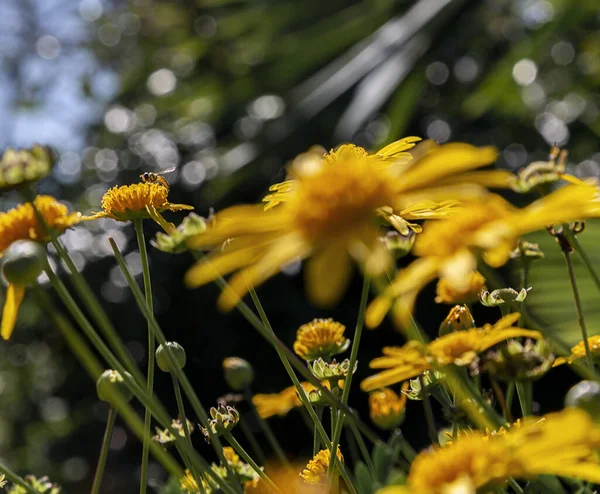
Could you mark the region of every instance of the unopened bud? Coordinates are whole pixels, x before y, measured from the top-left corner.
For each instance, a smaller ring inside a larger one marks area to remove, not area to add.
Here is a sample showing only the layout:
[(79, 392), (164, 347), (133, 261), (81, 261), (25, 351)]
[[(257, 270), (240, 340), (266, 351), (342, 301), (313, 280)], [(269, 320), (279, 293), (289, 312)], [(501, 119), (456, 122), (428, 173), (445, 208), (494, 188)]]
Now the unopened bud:
[[(159, 368), (164, 372), (172, 372), (178, 369), (182, 369), (186, 363), (186, 353), (183, 347), (176, 342), (165, 342), (165, 344), (160, 344), (156, 351), (156, 362)], [(172, 369), (170, 360), (167, 356), (167, 351), (171, 354), (175, 362), (176, 368)]]
[(408, 229), (406, 235), (401, 234), (396, 231), (389, 231), (382, 239), (388, 250), (398, 259), (407, 255), (411, 251), (416, 239), (416, 233), (412, 230)]
[(515, 303), (522, 303), (526, 298), (528, 293), (531, 288), (522, 288), (519, 292), (512, 288), (501, 288), (503, 289), (498, 289), (491, 292), (483, 291), (480, 296), (480, 300), (483, 305), (489, 307), (504, 306), (510, 308), (511, 305)]
[[(112, 405), (115, 401), (114, 397), (114, 393), (120, 394), (123, 398), (125, 402), (129, 402), (133, 396), (132, 393), (126, 385), (123, 376), (116, 370), (109, 369), (109, 370), (104, 371), (98, 379), (96, 385), (98, 398)], [(127, 372), (125, 372), (125, 376), (129, 379), (133, 377)]]
[(475, 327), (475, 322), (469, 308), (465, 305), (455, 305), (450, 311), (448, 315), (441, 324), (439, 330), (439, 335), (442, 336), (454, 332), (467, 330)]
[(586, 411), (596, 422), (600, 422), (600, 383), (593, 381), (581, 381), (569, 390), (565, 398), (565, 406), (570, 407), (578, 407)]
[(28, 240), (19, 240), (12, 243), (4, 253), (2, 271), (4, 276), (9, 283), (17, 285), (29, 285), (34, 283), (43, 270), (47, 263), (47, 256), (44, 247), (34, 241)]
[(236, 391), (243, 391), (251, 385), (254, 379), (254, 371), (252, 365), (247, 361), (238, 357), (228, 357), (223, 360), (224, 379), (230, 388)]

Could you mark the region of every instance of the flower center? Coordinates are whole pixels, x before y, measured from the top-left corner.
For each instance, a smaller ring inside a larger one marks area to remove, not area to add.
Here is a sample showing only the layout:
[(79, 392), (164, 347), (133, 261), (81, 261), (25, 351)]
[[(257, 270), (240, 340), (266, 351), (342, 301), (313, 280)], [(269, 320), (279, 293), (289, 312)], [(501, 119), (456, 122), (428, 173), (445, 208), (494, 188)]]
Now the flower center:
[(376, 221), (376, 208), (391, 204), (393, 197), (392, 180), (385, 171), (377, 167), (377, 164), (370, 160), (353, 157), (353, 159), (328, 163), (316, 173), (305, 177), (301, 177), (294, 203), (296, 224), (302, 233), (311, 240), (315, 240), (330, 236), (336, 236), (349, 231), (354, 231), (366, 222)]
[(166, 187), (156, 183), (137, 183), (118, 187), (113, 187), (103, 196), (101, 206), (104, 211), (109, 214), (120, 213), (124, 213), (128, 211), (136, 211), (145, 210), (147, 205), (159, 208), (168, 202), (168, 191)]

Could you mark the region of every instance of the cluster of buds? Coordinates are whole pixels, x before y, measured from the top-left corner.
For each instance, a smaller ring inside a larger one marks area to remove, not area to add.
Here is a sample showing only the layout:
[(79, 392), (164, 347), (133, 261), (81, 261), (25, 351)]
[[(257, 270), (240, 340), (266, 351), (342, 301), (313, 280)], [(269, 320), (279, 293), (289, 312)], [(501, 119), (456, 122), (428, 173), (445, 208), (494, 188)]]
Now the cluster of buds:
[(210, 434), (208, 429), (201, 426), (201, 430), (207, 441), (209, 441), (211, 435), (215, 435), (219, 436), (229, 432), (238, 424), (240, 417), (239, 412), (234, 407), (226, 405), (220, 405), (216, 408), (211, 406), (210, 413), (211, 418), (208, 422), (208, 428), (210, 428)]
[(513, 305), (522, 303), (526, 298), (530, 289), (532, 288), (523, 288), (519, 291), (512, 288), (501, 288), (503, 289), (498, 289), (491, 292), (483, 291), (480, 296), (480, 300), (483, 305), (489, 307), (499, 307), (504, 314), (509, 313), (512, 309)]
[(200, 216), (194, 213), (190, 213), (178, 226), (170, 229), (168, 233), (158, 232), (153, 240), (150, 241), (151, 245), (164, 252), (171, 253), (180, 253), (188, 250), (186, 243), (188, 239), (205, 231), (207, 227), (206, 220)]
[(33, 148), (15, 150), (10, 148), (6, 149), (0, 162), (0, 190), (9, 190), (26, 183), (31, 182), (45, 178), (50, 172), (56, 161), (54, 153), (50, 148), (36, 144)]
[(439, 336), (443, 336), (449, 333), (471, 329), (475, 327), (475, 321), (467, 305), (456, 305), (450, 310), (448, 315), (441, 324), (439, 330)]
[(553, 146), (551, 150), (547, 161), (539, 161), (533, 162), (521, 170), (519, 172), (513, 185), (514, 190), (521, 193), (527, 193), (539, 188), (558, 182), (562, 177), (566, 170), (568, 154), (567, 150), (560, 150), (557, 146)]
[[(312, 362), (309, 366), (314, 376), (321, 380), (326, 380), (336, 384), (340, 380), (344, 380), (350, 370), (350, 362), (348, 358), (339, 363), (334, 359), (330, 363), (320, 358), (318, 358)], [(357, 365), (355, 364), (352, 373), (356, 372)]]
[[(168, 429), (161, 429), (156, 426), (156, 435), (152, 439), (162, 445), (167, 446), (176, 441), (176, 436)], [(180, 437), (185, 437), (185, 429), (182, 422), (181, 418), (176, 418), (178, 419), (173, 419), (171, 426)], [(193, 433), (195, 428), (193, 423), (186, 419), (189, 433)]]
[(504, 382), (517, 381), (533, 381), (538, 379), (546, 373), (551, 368), (554, 361), (554, 355), (548, 341), (544, 339), (535, 340), (527, 339), (523, 344), (513, 338), (499, 346), (494, 350), (487, 352), (481, 360), (481, 366), (487, 370), (489, 374)]

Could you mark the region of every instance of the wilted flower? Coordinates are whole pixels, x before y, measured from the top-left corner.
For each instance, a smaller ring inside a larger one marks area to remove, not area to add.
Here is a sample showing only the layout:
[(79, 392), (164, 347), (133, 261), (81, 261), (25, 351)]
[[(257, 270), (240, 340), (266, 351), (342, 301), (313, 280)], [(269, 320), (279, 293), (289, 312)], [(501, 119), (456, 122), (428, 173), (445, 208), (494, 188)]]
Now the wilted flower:
[(36, 145), (29, 149), (16, 149), (7, 148), (4, 153), (0, 161), (0, 191), (9, 190), (25, 184), (45, 178), (51, 171), (55, 163), (55, 156), (53, 152), (50, 148), (40, 145)]
[(513, 260), (523, 262), (531, 262), (531, 261), (544, 258), (544, 254), (537, 243), (531, 243), (523, 240), (519, 240), (516, 247), (510, 254), (510, 258)]
[(164, 252), (171, 253), (180, 253), (188, 250), (186, 243), (188, 239), (205, 231), (207, 227), (205, 219), (192, 212), (187, 216), (183, 220), (177, 227), (168, 228), (166, 233), (161, 232), (157, 232), (155, 239), (150, 241), (151, 245)]
[[(393, 261), (393, 257), (380, 240), (382, 215), (396, 225), (398, 216), (404, 221), (449, 216), (448, 199), (486, 194), (485, 188), (472, 184), (489, 183), (489, 172), (463, 173), (487, 165), (496, 159), (497, 153), (494, 148), (477, 148), (463, 143), (453, 143), (439, 146), (429, 143), (419, 157), (413, 161), (409, 151), (419, 139), (407, 138), (389, 145), (373, 155), (353, 145), (344, 145), (327, 154), (311, 153), (293, 164), (292, 179), (274, 187), (274, 192), (265, 198), (271, 208), (265, 213), (260, 206), (235, 206), (217, 214), (214, 227), (190, 240), (190, 248), (214, 249), (213, 253), (197, 263), (186, 275), (186, 284), (195, 287), (237, 270), (219, 299), (219, 306), (226, 311), (232, 309), (245, 294), (250, 286), (258, 286), (291, 261), (310, 257), (305, 272), (309, 298), (319, 306), (329, 306), (337, 302), (346, 291), (352, 271), (352, 260), (357, 261), (369, 275), (380, 275)], [(237, 238), (230, 248), (221, 253), (221, 245), (231, 237)], [(502, 172), (498, 184), (507, 185), (507, 174)], [(386, 205), (392, 213), (384, 215)]]
[(329, 358), (345, 351), (350, 344), (350, 340), (344, 337), (345, 326), (330, 318), (328, 319), (315, 319), (309, 323), (303, 325), (298, 329), (296, 339), (293, 346), (295, 353), (305, 360), (310, 361), (320, 358)]
[(369, 364), (372, 369), (387, 369), (364, 380), (361, 384), (362, 391), (368, 391), (407, 380), (420, 374), (424, 371), (451, 364), (465, 366), (474, 362), (480, 353), (497, 344), (507, 339), (522, 336), (537, 339), (542, 338), (542, 334), (536, 331), (519, 328), (511, 326), (520, 318), (519, 314), (512, 314), (499, 320), (496, 324), (468, 330), (450, 333), (437, 339), (426, 345), (417, 341), (412, 340), (402, 347), (383, 347), (384, 356), (375, 359)]
[(481, 292), (486, 288), (485, 283), (485, 279), (478, 271), (474, 271), (469, 274), (467, 283), (463, 286), (457, 288), (445, 278), (441, 278), (438, 282), (436, 289), (437, 295), (435, 299), (436, 303), (455, 304), (463, 304), (470, 303), (478, 299)]
[(82, 218), (86, 220), (91, 220), (103, 218), (110, 218), (120, 221), (130, 221), (138, 219), (152, 218), (161, 223), (160, 218), (157, 220), (157, 213), (168, 211), (193, 210), (192, 206), (181, 204), (171, 204), (168, 200), (168, 188), (158, 183), (143, 182), (121, 186), (116, 186), (108, 190), (102, 198), (101, 203), (102, 211)]
[[(308, 463), (305, 468), (300, 474), (300, 476), (306, 484), (321, 484), (327, 482), (327, 474), (331, 457), (330, 451), (326, 449), (318, 452)], [(341, 463), (344, 461), (339, 447), (338, 445), (337, 456)]]
[(563, 180), (574, 183), (580, 182), (580, 180), (573, 176), (565, 173), (567, 164), (568, 153), (567, 150), (560, 150), (557, 146), (553, 146), (549, 154), (548, 161), (537, 161), (532, 163), (520, 170), (513, 185), (514, 190), (521, 193), (529, 193), (535, 189), (549, 185), (557, 182)]
[(504, 307), (507, 311), (511, 310), (512, 305), (516, 303), (521, 303), (526, 299), (527, 295), (531, 288), (523, 288), (518, 291), (512, 288), (503, 288), (494, 290), (491, 292), (483, 291), (480, 296), (481, 304), (487, 307)]
[[(370, 418), (377, 426), (383, 429), (393, 429), (399, 426), (404, 419), (406, 407), (407, 397), (403, 392), (399, 397), (391, 388), (384, 387), (384, 388), (374, 391), (369, 394), (369, 400)], [(408, 382), (404, 382), (402, 388), (404, 392), (408, 389)]]
[(466, 305), (455, 305), (450, 311), (448, 315), (441, 324), (439, 330), (439, 335), (443, 336), (450, 333), (475, 328), (475, 321), (469, 309)]
[(211, 419), (209, 419), (208, 424), (211, 433), (204, 427), (200, 428), (208, 442), (210, 435), (221, 435), (229, 432), (236, 426), (239, 421), (240, 416), (238, 411), (232, 406), (219, 405), (217, 408), (213, 407), (210, 408), (210, 413)]
[(526, 340), (525, 344), (513, 339), (499, 346), (498, 348), (487, 353), (482, 357), (483, 365), (489, 374), (503, 381), (508, 382), (516, 380), (519, 381), (529, 381), (538, 379), (543, 375), (550, 370), (554, 361), (554, 357), (549, 342), (544, 339), (540, 339), (534, 342), (533, 340)]

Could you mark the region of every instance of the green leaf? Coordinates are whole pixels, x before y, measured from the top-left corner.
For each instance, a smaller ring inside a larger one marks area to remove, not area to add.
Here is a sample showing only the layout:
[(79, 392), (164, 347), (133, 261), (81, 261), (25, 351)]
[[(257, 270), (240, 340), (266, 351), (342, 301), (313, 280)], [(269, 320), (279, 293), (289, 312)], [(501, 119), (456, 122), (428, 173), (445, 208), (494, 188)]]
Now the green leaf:
[(355, 474), (357, 485), (357, 489), (360, 494), (371, 494), (373, 491), (373, 486), (375, 482), (371, 475), (367, 466), (361, 461), (357, 461), (355, 469)]

